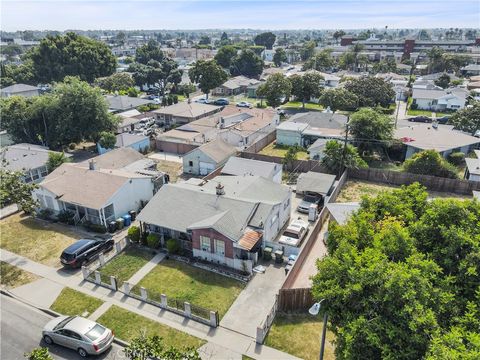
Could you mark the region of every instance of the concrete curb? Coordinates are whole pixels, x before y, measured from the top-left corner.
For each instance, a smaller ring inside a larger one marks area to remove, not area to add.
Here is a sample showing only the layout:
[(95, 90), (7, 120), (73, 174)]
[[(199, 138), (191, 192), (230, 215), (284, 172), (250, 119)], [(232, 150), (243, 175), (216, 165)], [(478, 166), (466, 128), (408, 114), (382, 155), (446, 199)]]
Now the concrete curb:
[[(47, 314), (48, 315), (52, 317), (58, 317), (63, 315), (59, 313), (50, 309), (47, 309), (39, 307), (13, 294), (7, 289), (3, 288), (0, 288), (0, 294), (13, 298), (27, 305)], [(122, 347), (127, 347), (131, 344), (116, 337), (115, 337), (113, 342)]]

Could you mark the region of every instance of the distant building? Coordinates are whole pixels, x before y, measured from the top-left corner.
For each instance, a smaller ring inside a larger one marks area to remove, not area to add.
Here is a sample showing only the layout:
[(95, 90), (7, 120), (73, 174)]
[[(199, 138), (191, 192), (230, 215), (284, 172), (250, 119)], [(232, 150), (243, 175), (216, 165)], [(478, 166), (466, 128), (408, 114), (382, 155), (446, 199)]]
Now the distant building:
[(191, 122), (214, 114), (222, 110), (222, 107), (194, 102), (178, 102), (178, 103), (152, 111), (152, 112), (156, 117), (156, 121), (168, 128), (174, 125), (179, 125), (186, 124)]
[(108, 104), (110, 111), (115, 113), (124, 111), (134, 109), (140, 106), (155, 103), (151, 100), (143, 99), (142, 98), (132, 97), (121, 95), (106, 95), (105, 98)]
[(237, 151), (235, 147), (227, 143), (220, 139), (217, 139), (192, 150), (183, 156), (183, 172), (187, 174), (198, 175), (204, 176), (210, 173), (217, 168), (227, 162), (228, 158), (236, 154)]
[(228, 160), (221, 171), (221, 175), (247, 176), (260, 176), (268, 179), (276, 183), (280, 184), (282, 180), (282, 165), (276, 163), (256, 160), (237, 157), (232, 156)]
[(479, 181), (480, 183), (480, 150), (475, 150), (475, 155), (476, 153), (477, 158), (465, 158), (466, 164), (465, 179), (473, 181)]
[(424, 110), (436, 111), (440, 112), (446, 110), (454, 110), (463, 109), (465, 106), (468, 93), (465, 89), (457, 88), (441, 90), (427, 90), (414, 88), (412, 94), (412, 105), (416, 105), (416, 108)]
[(38, 96), (39, 94), (39, 90), (37, 87), (25, 84), (16, 84), (0, 89), (0, 97), (5, 98), (7, 98), (13, 96), (20, 96), (28, 98), (29, 97)]
[(243, 93), (247, 93), (247, 88), (248, 88), (254, 85), (260, 84), (260, 81), (255, 79), (251, 79), (244, 76), (237, 76), (228, 80), (224, 83), (218, 87), (212, 90), (212, 94), (218, 96), (228, 96), (237, 95)]

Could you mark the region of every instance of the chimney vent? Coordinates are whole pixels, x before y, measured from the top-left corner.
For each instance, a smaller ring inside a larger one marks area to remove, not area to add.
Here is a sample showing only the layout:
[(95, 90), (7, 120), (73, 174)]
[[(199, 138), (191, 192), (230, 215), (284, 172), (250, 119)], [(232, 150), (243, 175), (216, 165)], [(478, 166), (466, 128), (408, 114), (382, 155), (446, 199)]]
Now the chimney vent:
[(96, 170), (96, 161), (94, 160), (90, 160), (89, 163), (89, 169), (92, 170)]
[(216, 187), (216, 195), (220, 196), (225, 194), (224, 187), (221, 183), (217, 183), (219, 184)]

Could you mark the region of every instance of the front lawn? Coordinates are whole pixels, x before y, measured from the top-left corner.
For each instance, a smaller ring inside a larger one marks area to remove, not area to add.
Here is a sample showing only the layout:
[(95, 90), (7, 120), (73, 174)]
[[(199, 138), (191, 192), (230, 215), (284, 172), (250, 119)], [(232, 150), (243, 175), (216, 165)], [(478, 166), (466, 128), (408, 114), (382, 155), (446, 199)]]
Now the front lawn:
[(193, 348), (197, 349), (203, 345), (205, 341), (142, 316), (124, 309), (117, 306), (113, 305), (96, 321), (114, 331), (116, 337), (122, 340), (129, 342), (143, 334), (150, 336), (159, 335), (163, 340), (164, 344), (167, 348), (171, 346), (180, 349), (189, 348)]
[(153, 253), (146, 250), (138, 249), (134, 247), (128, 247), (127, 249), (110, 261), (103, 267), (100, 269), (101, 275), (108, 279), (110, 275), (116, 276), (118, 284), (120, 285), (129, 279), (139, 270), (153, 258)]
[[(413, 110), (414, 109), (410, 109), (407, 111), (407, 115), (414, 116), (423, 116), (432, 117), (432, 111), (422, 110), (417, 109)], [(447, 113), (435, 112), (433, 110), (433, 113), (436, 113), (436, 117), (439, 118), (445, 116), (451, 116), (451, 113)]]
[(48, 266), (60, 267), (61, 265), (59, 258), (64, 249), (81, 237), (64, 225), (38, 220), (20, 213), (11, 216), (0, 221), (0, 228), (1, 238), (0, 247), (4, 249), (25, 257)]
[[(290, 110), (294, 110), (303, 109), (303, 105), (301, 101), (289, 101), (281, 106), (282, 109)], [(305, 104), (305, 110), (316, 111), (318, 111), (323, 110), (323, 106), (319, 104), (309, 102)]]
[(218, 311), (220, 318), (224, 315), (244, 287), (242, 282), (180, 262), (172, 260), (162, 260), (150, 273), (146, 275), (134, 289), (134, 292), (139, 293), (140, 286), (159, 294), (164, 294), (170, 297), (189, 302), (194, 305), (203, 307), (213, 311)]
[[(272, 143), (268, 145), (260, 151), (260, 154), (272, 156), (282, 157), (286, 157), (285, 156), (288, 150), (289, 146), (279, 145), (278, 145), (274, 142), (272, 142)], [(305, 151), (301, 151), (297, 152), (297, 159), (300, 160), (308, 160), (309, 158), (309, 154)]]
[(14, 266), (4, 262), (0, 261), (0, 284), (8, 288), (13, 288), (21, 286), (34, 281), (38, 279), (38, 276)]
[(73, 316), (77, 315), (80, 316), (87, 317), (92, 314), (95, 310), (103, 304), (103, 301), (99, 299), (69, 288), (64, 288), (53, 304), (49, 307), (53, 310), (59, 313), (64, 315)]
[[(321, 315), (314, 317), (310, 315), (277, 315), (265, 341), (265, 345), (275, 348), (305, 360), (314, 360), (318, 359), (320, 350), (321, 335), (323, 326), (323, 320)], [(324, 360), (335, 360), (333, 341), (334, 337), (333, 332), (327, 331), (327, 335), (325, 345)]]

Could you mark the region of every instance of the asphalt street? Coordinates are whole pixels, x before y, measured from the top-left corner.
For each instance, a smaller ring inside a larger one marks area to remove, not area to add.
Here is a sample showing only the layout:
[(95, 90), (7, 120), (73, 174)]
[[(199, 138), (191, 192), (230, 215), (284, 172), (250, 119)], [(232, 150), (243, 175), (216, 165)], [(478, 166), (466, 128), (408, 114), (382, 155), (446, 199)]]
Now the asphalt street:
[[(36, 347), (47, 346), (41, 339), (41, 333), (44, 326), (52, 317), (40, 311), (21, 302), (2, 294), (0, 297), (1, 318), (0, 323), (0, 359), (5, 360), (25, 360), (24, 354), (29, 352)], [(64, 359), (72, 360), (83, 359), (75, 351), (56, 345), (48, 346), (50, 353), (54, 358), (59, 360)], [(91, 359), (96, 359), (115, 360), (126, 359), (121, 347), (115, 344), (110, 350), (103, 354), (97, 357), (91, 357)]]

